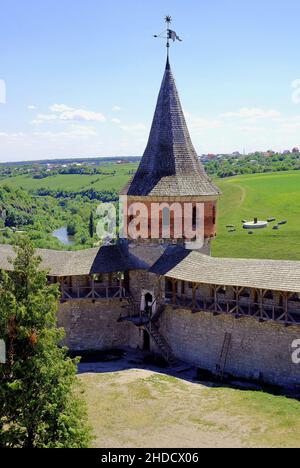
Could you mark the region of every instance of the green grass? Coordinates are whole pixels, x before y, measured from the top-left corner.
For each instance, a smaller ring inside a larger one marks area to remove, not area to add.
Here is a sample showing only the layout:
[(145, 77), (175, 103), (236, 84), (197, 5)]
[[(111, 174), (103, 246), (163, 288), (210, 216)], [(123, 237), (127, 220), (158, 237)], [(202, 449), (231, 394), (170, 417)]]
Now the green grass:
[(94, 430), (96, 447), (165, 447), (170, 448), (213, 447), (300, 447), (299, 435), (300, 427), (300, 402), (282, 397), (277, 397), (261, 392), (242, 391), (225, 388), (210, 388), (175, 378), (147, 371), (133, 369), (128, 371), (104, 374), (84, 374), (79, 377), (85, 387), (85, 396), (89, 410), (89, 420)]
[[(213, 242), (213, 256), (279, 259), (294, 260), (300, 260), (300, 171), (240, 176), (216, 181), (223, 193), (219, 203), (218, 230), (217, 240)], [(255, 216), (263, 220), (274, 216), (279, 221), (288, 219), (288, 224), (278, 231), (274, 231), (269, 227), (263, 230), (255, 231), (253, 236), (248, 235), (247, 231), (243, 230), (241, 220), (253, 220)], [(228, 233), (227, 224), (233, 224), (238, 228), (236, 233)]]
[[(99, 174), (91, 176), (89, 175), (68, 175), (56, 175), (48, 177), (44, 179), (35, 179), (30, 175), (24, 175), (3, 179), (0, 181), (0, 185), (8, 185), (17, 188), (22, 188), (28, 191), (33, 190), (37, 190), (41, 188), (47, 188), (53, 190), (78, 191), (92, 188), (97, 191), (107, 191), (114, 190), (118, 191), (126, 185), (130, 176), (128, 173), (136, 169), (137, 164), (133, 164), (115, 165), (109, 164), (103, 168), (103, 172), (110, 172), (110, 175), (103, 175)], [(116, 170), (116, 174), (112, 173)]]

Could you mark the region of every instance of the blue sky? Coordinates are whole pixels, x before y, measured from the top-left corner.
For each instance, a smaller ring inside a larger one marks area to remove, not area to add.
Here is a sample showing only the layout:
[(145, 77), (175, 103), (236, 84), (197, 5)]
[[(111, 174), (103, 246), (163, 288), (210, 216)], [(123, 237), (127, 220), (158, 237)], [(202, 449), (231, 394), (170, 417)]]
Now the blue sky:
[(300, 77), (299, 32), (300, 0), (205, 0), (174, 0), (170, 1), (112, 0), (1, 0), (0, 56), (0, 101), (3, 100), (3, 82), (6, 86), (6, 104), (0, 103), (0, 161), (6, 161), (66, 157), (86, 157), (142, 154), (146, 143), (165, 63), (164, 41), (151, 37), (164, 29), (163, 18), (167, 13), (173, 15), (173, 27), (184, 40), (171, 48), (171, 63), (194, 143), (199, 154), (210, 152), (252, 151), (256, 149), (284, 149), (300, 145)]

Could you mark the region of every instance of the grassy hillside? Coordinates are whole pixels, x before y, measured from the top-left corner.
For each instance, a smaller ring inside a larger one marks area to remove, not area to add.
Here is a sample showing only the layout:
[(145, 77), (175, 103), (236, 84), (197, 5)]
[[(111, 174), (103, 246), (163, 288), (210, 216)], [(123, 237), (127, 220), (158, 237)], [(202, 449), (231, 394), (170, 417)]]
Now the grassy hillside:
[[(218, 221), (218, 238), (213, 244), (213, 256), (300, 260), (300, 171), (288, 172), (234, 177), (216, 181), (223, 193), (220, 201)], [(288, 220), (288, 224), (278, 231), (274, 231), (270, 228), (253, 232), (253, 237), (241, 228), (241, 219), (253, 220), (254, 216), (264, 220), (273, 216), (278, 220)], [(229, 233), (225, 226), (231, 224), (237, 226), (237, 233)]]
[(91, 188), (97, 191), (105, 191), (114, 190), (119, 191), (127, 182), (131, 175), (129, 173), (137, 169), (137, 164), (131, 164), (118, 165), (114, 164), (107, 165), (103, 170), (106, 174), (88, 175), (74, 174), (56, 175), (41, 179), (35, 179), (32, 174), (26, 175), (22, 175), (8, 178), (4, 178), (0, 181), (0, 185), (9, 185), (15, 188), (22, 188), (28, 191), (34, 191), (43, 188), (54, 190), (79, 191)]
[(145, 447), (187, 448), (210, 447), (216, 448), (225, 447), (275, 447), (282, 448), (291, 447), (299, 448), (300, 414), (300, 402), (259, 392), (233, 390), (226, 388), (211, 388), (172, 377), (144, 370), (131, 369), (127, 371), (101, 374), (84, 374), (79, 377), (85, 388), (85, 397), (88, 403), (90, 423), (94, 430), (95, 438), (95, 446), (100, 448)]

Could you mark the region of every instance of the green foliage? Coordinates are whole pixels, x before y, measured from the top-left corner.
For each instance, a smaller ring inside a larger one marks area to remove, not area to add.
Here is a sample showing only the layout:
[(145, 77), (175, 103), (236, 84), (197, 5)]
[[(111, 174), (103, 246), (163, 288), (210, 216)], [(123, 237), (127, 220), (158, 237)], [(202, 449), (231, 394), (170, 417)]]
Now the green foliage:
[(85, 409), (79, 398), (75, 396), (76, 376), (76, 362), (67, 357), (66, 350), (59, 347), (64, 333), (56, 327), (56, 317), (58, 301), (58, 290), (56, 285), (47, 285), (46, 273), (39, 271), (40, 258), (35, 257), (33, 245), (24, 238), (20, 242), (14, 264), (14, 272), (9, 274), (2, 273), (0, 288), (0, 335), (7, 343), (7, 363), (0, 366), (0, 447), (13, 448), (65, 448), (87, 447), (90, 443), (90, 434), (85, 421)]
[(0, 243), (14, 243), (19, 231), (24, 231), (34, 243), (35, 247), (55, 249), (59, 250), (69, 248), (52, 236), (52, 232), (61, 227), (68, 226), (69, 233), (75, 236), (73, 249), (93, 247), (93, 242), (89, 235), (89, 227), (90, 213), (95, 212), (99, 203), (97, 200), (92, 201), (88, 198), (77, 195), (73, 198), (56, 199), (50, 196), (35, 196), (23, 190), (14, 188), (8, 185), (0, 187)]
[(271, 152), (267, 154), (257, 152), (248, 156), (224, 156), (221, 158), (213, 160), (205, 164), (205, 168), (208, 174), (214, 176), (221, 178), (231, 177), (237, 175), (260, 173), (274, 172), (296, 170), (300, 170), (300, 152), (294, 152), (285, 154), (279, 153), (273, 153)]
[(91, 212), (89, 222), (89, 233), (91, 238), (95, 237), (94, 236), (95, 230), (94, 217), (93, 212)]

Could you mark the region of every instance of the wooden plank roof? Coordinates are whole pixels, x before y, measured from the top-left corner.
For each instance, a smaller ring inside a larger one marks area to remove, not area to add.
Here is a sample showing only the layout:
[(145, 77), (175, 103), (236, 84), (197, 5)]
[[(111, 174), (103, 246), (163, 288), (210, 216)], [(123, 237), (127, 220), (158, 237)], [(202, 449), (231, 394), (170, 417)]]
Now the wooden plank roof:
[(158, 99), (151, 130), (148, 143), (137, 173), (121, 193), (131, 196), (204, 196), (219, 195), (219, 190), (210, 180), (200, 162), (191, 140), (181, 105), (175, 82), (168, 60)]
[(300, 261), (294, 261), (261, 260), (243, 259), (217, 258), (204, 255), (196, 251), (188, 251), (178, 247), (169, 247), (164, 254), (151, 269), (151, 272), (168, 277), (193, 283), (197, 283), (226, 286), (236, 286), (279, 291), (293, 292), (300, 293)]
[[(76, 276), (98, 274), (105, 273), (120, 272), (132, 270), (147, 270), (150, 265), (130, 252), (126, 243), (121, 245), (103, 246), (104, 247), (77, 251), (60, 251), (41, 249), (36, 249), (36, 254), (42, 258), (41, 269), (46, 270), (50, 276)], [(12, 246), (8, 245), (0, 245), (0, 269), (8, 271), (12, 271), (13, 267), (9, 259), (14, 259), (16, 255)]]

